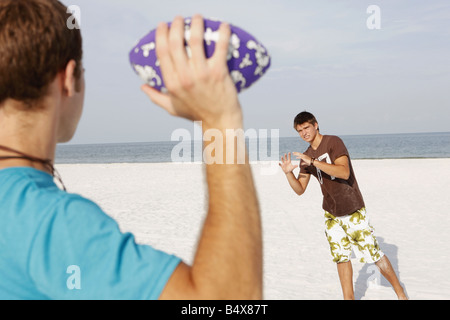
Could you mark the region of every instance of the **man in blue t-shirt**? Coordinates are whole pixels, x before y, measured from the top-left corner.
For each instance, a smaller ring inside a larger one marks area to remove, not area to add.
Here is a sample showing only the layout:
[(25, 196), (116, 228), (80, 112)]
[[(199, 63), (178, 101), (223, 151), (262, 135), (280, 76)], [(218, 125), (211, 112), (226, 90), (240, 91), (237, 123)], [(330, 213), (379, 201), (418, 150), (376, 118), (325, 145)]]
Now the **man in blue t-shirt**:
[[(68, 193), (55, 185), (54, 178), (62, 182), (53, 166), (56, 144), (69, 141), (73, 136), (81, 116), (85, 89), (81, 32), (76, 28), (67, 28), (66, 21), (70, 17), (65, 6), (56, 0), (1, 0), (0, 6), (0, 299), (260, 299), (262, 295), (262, 244), (260, 213), (249, 163), (220, 165), (205, 159), (209, 202), (208, 210), (192, 266), (187, 265), (178, 258), (145, 245), (136, 245), (133, 235), (121, 233), (116, 222), (91, 201), (81, 196)], [(202, 121), (204, 130), (214, 129), (225, 134), (227, 129), (242, 129), (243, 118), (235, 87), (229, 74), (226, 61), (231, 28), (226, 23), (221, 26), (214, 56), (208, 62), (205, 57), (203, 43), (204, 22), (202, 16), (196, 15), (192, 20), (190, 43), (192, 55), (188, 58), (184, 45), (184, 19), (176, 17), (170, 28), (164, 22), (158, 26), (156, 38), (158, 56), (168, 92), (161, 93), (144, 84), (142, 89), (152, 101), (173, 115), (196, 121)]]

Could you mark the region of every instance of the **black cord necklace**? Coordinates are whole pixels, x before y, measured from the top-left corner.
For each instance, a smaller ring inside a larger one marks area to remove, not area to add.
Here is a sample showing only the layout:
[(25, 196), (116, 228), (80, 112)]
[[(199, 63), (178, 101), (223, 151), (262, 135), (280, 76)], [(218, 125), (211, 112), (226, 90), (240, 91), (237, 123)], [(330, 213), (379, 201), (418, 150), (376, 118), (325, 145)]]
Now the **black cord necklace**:
[(36, 162), (40, 163), (49, 170), (52, 176), (58, 180), (58, 181), (61, 185), (64, 191), (67, 191), (65, 186), (58, 172), (55, 168), (52, 162), (52, 160), (48, 159), (42, 159), (28, 155), (19, 151), (15, 150), (11, 148), (0, 145), (0, 150), (1, 150), (18, 154), (17, 156), (1, 156), (0, 158), (0, 162), (1, 160), (22, 159), (27, 160), (32, 162)]

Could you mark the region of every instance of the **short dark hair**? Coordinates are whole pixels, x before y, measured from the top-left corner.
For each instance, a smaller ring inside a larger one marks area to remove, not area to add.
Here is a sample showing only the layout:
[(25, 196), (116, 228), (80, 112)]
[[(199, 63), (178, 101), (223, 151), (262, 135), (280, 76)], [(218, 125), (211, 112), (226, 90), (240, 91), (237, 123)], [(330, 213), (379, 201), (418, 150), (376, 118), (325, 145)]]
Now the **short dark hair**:
[(79, 80), (81, 76), (82, 46), (81, 30), (67, 27), (67, 21), (71, 14), (67, 12), (67, 7), (57, 0), (0, 0), (0, 105), (7, 99), (12, 99), (23, 102), (30, 106), (47, 95), (49, 86), (59, 72), (64, 70), (70, 60), (76, 60), (75, 78)]
[(309, 123), (313, 125), (314, 125), (317, 123), (318, 123), (314, 115), (313, 114), (306, 111), (304, 111), (297, 115), (294, 120), (294, 129), (297, 130), (297, 126), (305, 123)]

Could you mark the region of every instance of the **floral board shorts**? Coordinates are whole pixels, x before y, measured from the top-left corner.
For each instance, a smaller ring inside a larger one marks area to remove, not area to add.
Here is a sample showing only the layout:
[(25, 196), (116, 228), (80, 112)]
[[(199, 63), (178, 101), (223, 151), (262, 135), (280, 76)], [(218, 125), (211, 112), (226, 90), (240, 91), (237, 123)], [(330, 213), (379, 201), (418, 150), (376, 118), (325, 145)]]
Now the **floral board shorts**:
[(363, 208), (352, 214), (341, 217), (336, 217), (330, 213), (325, 211), (325, 224), (326, 228), (325, 233), (330, 246), (333, 261), (337, 263), (341, 263), (350, 261), (352, 250), (361, 263), (374, 263), (380, 260), (384, 255), (380, 248), (374, 235), (374, 229), (370, 224), (366, 213), (366, 209)]

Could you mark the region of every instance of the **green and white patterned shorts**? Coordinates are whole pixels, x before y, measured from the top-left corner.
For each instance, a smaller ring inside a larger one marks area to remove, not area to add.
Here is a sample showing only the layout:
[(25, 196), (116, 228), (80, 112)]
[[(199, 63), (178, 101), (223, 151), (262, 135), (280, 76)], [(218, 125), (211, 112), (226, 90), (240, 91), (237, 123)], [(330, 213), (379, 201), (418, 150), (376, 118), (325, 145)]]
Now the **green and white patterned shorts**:
[(374, 229), (370, 224), (366, 213), (366, 209), (362, 208), (353, 214), (341, 217), (336, 217), (329, 212), (325, 212), (325, 224), (326, 228), (325, 233), (329, 242), (333, 261), (337, 263), (341, 263), (350, 261), (352, 250), (361, 263), (374, 263), (380, 260), (384, 255), (380, 248), (374, 235)]

